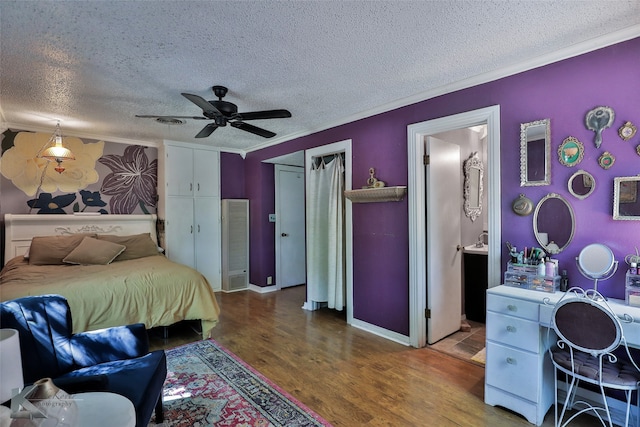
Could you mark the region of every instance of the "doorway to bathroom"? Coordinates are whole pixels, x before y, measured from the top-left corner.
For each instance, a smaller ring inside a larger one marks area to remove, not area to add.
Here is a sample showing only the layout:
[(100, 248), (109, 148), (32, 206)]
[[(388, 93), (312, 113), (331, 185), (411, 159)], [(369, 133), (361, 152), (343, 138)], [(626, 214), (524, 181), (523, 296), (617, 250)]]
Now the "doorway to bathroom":
[[(412, 346), (422, 347), (427, 343), (430, 330), (436, 330), (435, 326), (443, 321), (451, 323), (451, 316), (449, 312), (444, 320), (432, 308), (433, 299), (430, 295), (434, 292), (441, 292), (445, 284), (437, 280), (428, 280), (429, 276), (434, 276), (430, 270), (442, 267), (428, 261), (433, 254), (429, 252), (426, 237), (442, 224), (429, 223), (426, 209), (428, 196), (432, 190), (427, 182), (424, 161), (426, 152), (425, 143), (427, 137), (443, 133), (482, 125), (486, 125), (487, 133), (487, 202), (488, 216), (487, 221), (488, 243), (488, 286), (500, 284), (500, 215), (500, 109), (498, 105), (481, 109), (419, 123), (408, 126), (408, 156), (409, 178), (408, 198), (409, 206), (409, 245), (410, 341)], [(450, 324), (451, 333), (457, 332), (460, 325)], [(453, 251), (461, 250), (462, 242), (458, 242)], [(458, 321), (462, 311), (458, 309)], [(433, 342), (438, 339), (432, 337)]]

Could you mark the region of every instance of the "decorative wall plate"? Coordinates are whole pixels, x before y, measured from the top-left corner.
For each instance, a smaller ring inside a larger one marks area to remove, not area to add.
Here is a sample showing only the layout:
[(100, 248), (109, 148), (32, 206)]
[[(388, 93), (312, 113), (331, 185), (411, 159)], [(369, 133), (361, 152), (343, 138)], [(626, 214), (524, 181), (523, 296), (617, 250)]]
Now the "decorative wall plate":
[(606, 151), (599, 157), (598, 161), (599, 165), (604, 169), (608, 169), (613, 165), (615, 161), (615, 157), (610, 153)]
[(629, 140), (635, 135), (637, 131), (637, 127), (630, 122), (628, 121), (618, 129), (618, 133), (621, 139), (625, 141)]
[(530, 215), (533, 210), (533, 202), (527, 197), (521, 193), (518, 198), (515, 199), (512, 204), (512, 210), (518, 215), (522, 216), (526, 216)]
[(601, 106), (595, 108), (588, 112), (585, 118), (585, 124), (588, 129), (596, 132), (595, 140), (594, 141), (596, 148), (599, 148), (602, 142), (602, 131), (612, 125), (615, 117), (615, 112), (611, 107)]
[(561, 144), (558, 149), (559, 161), (564, 165), (569, 167), (574, 166), (581, 162), (583, 158), (584, 154), (584, 145), (575, 137), (570, 136), (565, 138)]
[(640, 143), (637, 147), (636, 145), (636, 152), (640, 157)]

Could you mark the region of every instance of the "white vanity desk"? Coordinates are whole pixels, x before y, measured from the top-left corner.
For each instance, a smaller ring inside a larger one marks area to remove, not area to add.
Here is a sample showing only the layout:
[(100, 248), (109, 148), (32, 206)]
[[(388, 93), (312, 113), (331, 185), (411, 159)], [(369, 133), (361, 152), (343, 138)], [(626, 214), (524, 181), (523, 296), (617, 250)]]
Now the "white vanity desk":
[[(522, 415), (529, 421), (537, 425), (541, 425), (545, 415), (553, 403), (554, 397), (553, 368), (547, 350), (547, 330), (554, 305), (545, 304), (544, 300), (548, 298), (550, 303), (555, 304), (565, 294), (561, 292), (549, 293), (500, 285), (487, 290), (486, 346), (485, 403), (493, 406), (498, 405), (512, 410)], [(629, 314), (635, 319), (633, 323), (622, 322), (625, 337), (630, 347), (640, 348), (640, 307), (627, 306), (624, 301), (609, 299), (608, 303), (618, 315)]]

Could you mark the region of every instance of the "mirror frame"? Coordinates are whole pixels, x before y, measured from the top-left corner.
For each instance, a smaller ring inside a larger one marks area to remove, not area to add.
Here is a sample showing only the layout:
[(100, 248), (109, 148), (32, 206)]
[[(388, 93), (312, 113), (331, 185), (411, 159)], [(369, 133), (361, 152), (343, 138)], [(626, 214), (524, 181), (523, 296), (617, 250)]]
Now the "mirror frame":
[[(582, 200), (587, 198), (594, 192), (596, 185), (595, 179), (592, 174), (584, 170), (578, 170), (569, 178), (568, 183), (568, 190), (572, 195), (578, 199)], [(588, 179), (591, 181), (591, 187), (589, 191), (584, 195), (576, 193), (573, 188), (572, 184), (574, 180), (581, 177), (583, 180)]]
[[(483, 183), (484, 167), (483, 162), (479, 159), (477, 151), (471, 153), (469, 157), (465, 160), (463, 165), (464, 169), (464, 211), (466, 216), (470, 218), (473, 223), (482, 212)], [(472, 170), (478, 170), (478, 181), (477, 185), (472, 185), (471, 178)], [(478, 204), (477, 206), (471, 206), (472, 195), (475, 190), (477, 192)]]
[(638, 186), (640, 181), (640, 175), (636, 176), (622, 177), (615, 177), (614, 180), (613, 208), (613, 220), (640, 220), (640, 215), (636, 216), (628, 215), (621, 215), (619, 207), (620, 207), (620, 203), (624, 203), (625, 198), (624, 195), (621, 195), (621, 188), (623, 188), (622, 182), (635, 182), (635, 196), (637, 201)]
[[(548, 255), (556, 254), (561, 252), (570, 244), (574, 237), (576, 225), (575, 216), (572, 206), (564, 197), (556, 193), (549, 193), (538, 202), (535, 209), (533, 217), (533, 221), (534, 235), (541, 248), (543, 248)], [(537, 220), (538, 218), (539, 212), (544, 203), (550, 199), (558, 199), (566, 205), (570, 215), (572, 224), (570, 236), (565, 244), (561, 247), (558, 246), (558, 249), (550, 248), (550, 241), (543, 243), (539, 233)]]
[[(584, 145), (576, 137), (570, 136), (563, 140), (558, 149), (559, 162), (568, 167), (574, 166), (578, 164), (583, 160), (584, 154)], [(567, 154), (566, 150), (575, 150), (575, 152), (572, 156)]]
[[(550, 129), (550, 118), (536, 121), (520, 124), (520, 186), (537, 186), (550, 185), (551, 181), (551, 169), (550, 148), (551, 144)], [(535, 126), (545, 126), (544, 137), (544, 179), (537, 181), (528, 181), (528, 171), (529, 165), (528, 163), (527, 130)]]

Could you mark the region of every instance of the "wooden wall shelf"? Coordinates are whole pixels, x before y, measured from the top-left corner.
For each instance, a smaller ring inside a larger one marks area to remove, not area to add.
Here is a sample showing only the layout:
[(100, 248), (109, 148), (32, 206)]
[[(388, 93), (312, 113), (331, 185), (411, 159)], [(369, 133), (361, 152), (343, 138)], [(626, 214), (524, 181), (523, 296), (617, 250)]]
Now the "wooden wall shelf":
[(401, 201), (405, 196), (407, 188), (406, 186), (392, 186), (394, 187), (371, 188), (351, 190), (346, 190), (344, 193), (346, 197), (354, 203), (364, 203)]

